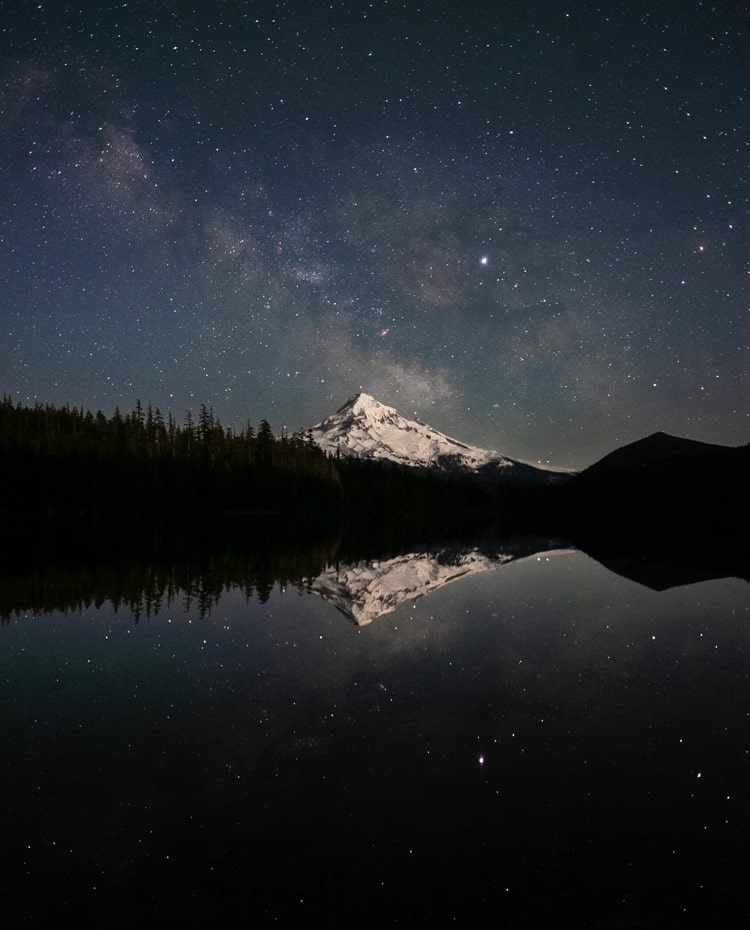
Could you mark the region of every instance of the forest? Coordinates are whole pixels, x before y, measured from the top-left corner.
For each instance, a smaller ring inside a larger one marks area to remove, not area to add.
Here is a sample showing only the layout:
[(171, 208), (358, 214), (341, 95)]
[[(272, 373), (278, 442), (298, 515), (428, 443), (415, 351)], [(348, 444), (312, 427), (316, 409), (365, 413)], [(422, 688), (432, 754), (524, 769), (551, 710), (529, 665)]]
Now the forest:
[(443, 477), (436, 474), (400, 468), (389, 463), (325, 455), (304, 432), (276, 435), (265, 418), (255, 428), (249, 421), (240, 432), (224, 427), (209, 405), (202, 405), (196, 417), (188, 410), (179, 424), (171, 414), (137, 401), (132, 411), (123, 414), (118, 408), (111, 417), (74, 407), (45, 405), (26, 406), (5, 395), (0, 403), (0, 514), (18, 517), (74, 520), (140, 528), (146, 525), (176, 525), (181, 528), (217, 518), (247, 519), (249, 526), (265, 526), (274, 521), (318, 537), (346, 528), (350, 534), (394, 531), (405, 523), (410, 533), (461, 532), (493, 521), (501, 491), (496, 483)]
[(512, 488), (500, 480), (399, 466), (387, 461), (325, 454), (305, 432), (275, 435), (267, 419), (238, 431), (224, 427), (209, 405), (202, 405), (196, 417), (187, 410), (182, 421), (138, 401), (131, 412), (107, 416), (71, 406), (23, 405), (5, 395), (0, 403), (0, 512), (17, 533), (33, 534), (43, 521), (64, 525), (69, 536), (75, 526), (96, 527), (108, 548), (128, 533), (167, 536), (191, 546), (208, 532), (236, 538), (252, 534), (267, 541), (290, 539), (314, 545), (345, 537), (349, 546), (368, 548), (376, 537), (390, 550), (408, 543), (467, 535), (543, 534), (584, 541), (596, 536), (691, 533), (743, 536), (750, 510), (747, 475), (750, 469), (750, 445), (734, 449), (695, 443), (652, 437), (608, 457), (561, 485), (539, 488)]

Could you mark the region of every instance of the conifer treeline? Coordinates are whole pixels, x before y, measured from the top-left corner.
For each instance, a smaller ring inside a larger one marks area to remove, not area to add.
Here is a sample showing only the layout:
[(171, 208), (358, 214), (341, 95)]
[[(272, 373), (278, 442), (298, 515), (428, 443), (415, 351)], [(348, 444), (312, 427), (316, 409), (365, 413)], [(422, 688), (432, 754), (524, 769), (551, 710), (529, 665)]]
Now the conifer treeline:
[(308, 468), (315, 462), (319, 467), (326, 458), (311, 439), (300, 433), (281, 436), (278, 443), (267, 420), (261, 420), (257, 433), (249, 421), (240, 433), (224, 428), (210, 406), (202, 404), (197, 420), (189, 409), (185, 413), (184, 424), (178, 424), (170, 411), (165, 419), (158, 407), (147, 406), (146, 411), (138, 399), (132, 412), (124, 415), (116, 408), (113, 416), (108, 418), (100, 410), (95, 414), (82, 408), (36, 404), (33, 408), (12, 402), (12, 398), (4, 394), (0, 407), (0, 449), (9, 453), (17, 449), (52, 456), (76, 455), (117, 456), (151, 459), (182, 459), (220, 465), (240, 461), (246, 463), (273, 464), (282, 467), (299, 467), (303, 461)]
[(130, 414), (117, 411), (111, 417), (74, 407), (45, 405), (25, 406), (4, 395), (0, 409), (0, 514), (31, 513), (99, 519), (114, 517), (133, 523), (148, 519), (189, 521), (205, 514), (279, 515), (295, 526), (311, 528), (329, 533), (344, 524), (361, 526), (363, 532), (408, 527), (409, 533), (457, 530), (488, 521), (495, 511), (498, 489), (475, 481), (446, 480), (430, 474), (409, 472), (387, 462), (341, 458), (325, 454), (307, 433), (275, 436), (267, 420), (261, 420), (256, 430), (249, 422), (239, 433), (223, 426), (210, 407), (202, 405), (196, 418), (187, 410), (182, 423), (138, 401)]
[(286, 512), (302, 504), (319, 510), (322, 503), (337, 511), (341, 485), (334, 464), (310, 439), (298, 434), (275, 437), (266, 419), (261, 421), (256, 431), (249, 422), (241, 432), (225, 429), (210, 407), (203, 404), (197, 417), (187, 410), (183, 424), (138, 400), (132, 412), (123, 415), (118, 408), (112, 417), (68, 406), (14, 404), (6, 395), (0, 404), (0, 468), (4, 477), (0, 491), (0, 511), (46, 511), (54, 514), (157, 516), (171, 516), (212, 512)]

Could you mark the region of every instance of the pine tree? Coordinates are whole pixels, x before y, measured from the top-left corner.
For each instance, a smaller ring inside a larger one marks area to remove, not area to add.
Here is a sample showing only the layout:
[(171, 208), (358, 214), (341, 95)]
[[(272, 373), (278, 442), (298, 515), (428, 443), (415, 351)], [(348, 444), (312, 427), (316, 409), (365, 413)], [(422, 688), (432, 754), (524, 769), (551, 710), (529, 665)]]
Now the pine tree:
[(259, 425), (256, 442), (258, 463), (264, 466), (269, 466), (272, 462), (273, 454), (274, 436), (270, 426), (267, 420), (263, 419)]

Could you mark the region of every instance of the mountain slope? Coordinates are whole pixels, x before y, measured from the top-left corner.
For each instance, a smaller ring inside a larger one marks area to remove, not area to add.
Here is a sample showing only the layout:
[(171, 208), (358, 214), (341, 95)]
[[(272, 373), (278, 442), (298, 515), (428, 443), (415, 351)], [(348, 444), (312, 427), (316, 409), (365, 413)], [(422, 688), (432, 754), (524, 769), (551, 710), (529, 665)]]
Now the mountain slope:
[(308, 432), (316, 443), (326, 452), (369, 459), (383, 459), (405, 466), (436, 469), (451, 473), (480, 475), (500, 478), (519, 484), (538, 485), (553, 483), (569, 476), (567, 472), (543, 468), (514, 460), (498, 452), (486, 450), (460, 442), (418, 421), (404, 418), (394, 408), (384, 405), (365, 393), (358, 393), (331, 416), (312, 427)]
[(659, 432), (615, 450), (583, 471), (565, 486), (562, 500), (569, 511), (600, 529), (605, 524), (616, 522), (621, 532), (626, 525), (632, 531), (647, 528), (649, 533), (672, 532), (678, 524), (692, 528), (712, 526), (725, 532), (746, 526), (750, 513), (750, 485), (747, 480), (750, 469), (750, 445), (733, 448), (676, 437)]
[(727, 447), (674, 436), (663, 432), (657, 432), (613, 451), (586, 469), (581, 473), (581, 477), (589, 478), (626, 469), (660, 469), (675, 464), (684, 464), (702, 461), (706, 465), (709, 461), (733, 455), (732, 450)]

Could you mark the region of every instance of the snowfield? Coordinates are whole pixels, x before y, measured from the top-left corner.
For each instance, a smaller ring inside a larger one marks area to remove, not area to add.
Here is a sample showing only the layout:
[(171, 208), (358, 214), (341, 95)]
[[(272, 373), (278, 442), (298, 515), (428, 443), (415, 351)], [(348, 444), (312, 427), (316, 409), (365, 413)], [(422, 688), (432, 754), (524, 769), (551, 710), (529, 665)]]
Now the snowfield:
[(548, 468), (512, 459), (498, 452), (487, 450), (460, 442), (420, 422), (402, 417), (395, 408), (384, 405), (368, 394), (358, 393), (335, 413), (308, 430), (317, 445), (326, 452), (363, 458), (388, 460), (405, 466), (439, 469), (446, 472), (463, 473), (476, 473), (534, 483), (544, 484), (571, 473), (561, 469)]

